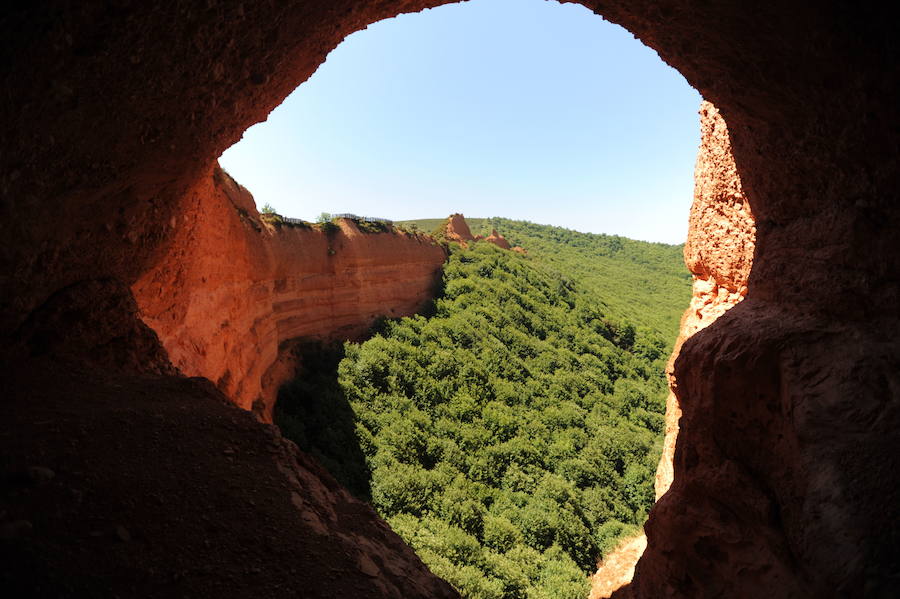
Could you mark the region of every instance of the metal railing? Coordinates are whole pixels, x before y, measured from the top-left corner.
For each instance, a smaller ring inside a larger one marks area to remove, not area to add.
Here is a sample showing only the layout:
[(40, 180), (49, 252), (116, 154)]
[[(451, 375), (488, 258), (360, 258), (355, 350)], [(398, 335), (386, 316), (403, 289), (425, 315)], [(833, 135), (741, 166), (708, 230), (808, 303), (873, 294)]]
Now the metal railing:
[(393, 225), (393, 221), (389, 219), (379, 218), (380, 217), (360, 216), (355, 214), (349, 213), (341, 213), (339, 214), (333, 214), (331, 218), (344, 218), (352, 220), (360, 221), (377, 223), (381, 223), (389, 225)]
[[(350, 213), (332, 214), (332, 219), (340, 218), (373, 223), (380, 223), (391, 226), (394, 224), (392, 220), (377, 217), (361, 216)], [(276, 213), (272, 213), (281, 218), (284, 223), (302, 226), (308, 226), (313, 223), (298, 218), (286, 217)]]

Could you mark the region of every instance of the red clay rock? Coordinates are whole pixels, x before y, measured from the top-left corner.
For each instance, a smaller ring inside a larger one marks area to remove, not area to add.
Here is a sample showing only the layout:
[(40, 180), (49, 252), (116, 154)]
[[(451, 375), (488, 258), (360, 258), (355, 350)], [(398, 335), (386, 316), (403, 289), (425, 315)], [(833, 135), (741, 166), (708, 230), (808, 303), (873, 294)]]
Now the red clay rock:
[(647, 537), (641, 533), (636, 535), (622, 539), (616, 547), (598, 565), (598, 570), (591, 578), (591, 589), (588, 599), (608, 599), (614, 592), (630, 584), (633, 578), (636, 565), (647, 545)]
[(695, 186), (694, 199), (690, 214), (688, 238), (685, 247), (685, 262), (696, 279), (710, 279), (731, 294), (745, 295), (754, 253), (756, 230), (751, 208), (744, 193), (733, 155), (729, 134), (725, 121), (711, 103), (703, 102), (700, 109), (701, 146), (694, 173)]
[[(880, 453), (898, 414), (872, 395), (868, 400), (851, 381), (854, 371), (896, 372), (897, 360), (887, 354), (870, 326), (833, 324), (790, 305), (778, 306), (754, 295), (751, 276), (756, 234), (754, 219), (731, 153), (731, 141), (724, 120), (709, 102), (701, 105), (701, 147), (695, 173), (695, 192), (684, 259), (694, 276), (694, 290), (669, 367), (671, 394), (667, 404), (666, 439), (656, 481), (658, 502), (646, 527), (649, 545), (637, 567), (633, 585), (614, 597), (685, 596), (705, 597), (755, 595), (795, 597), (867, 594), (862, 587), (881, 588), (881, 582), (868, 582), (864, 557), (884, 544), (883, 538), (874, 538), (872, 516), (856, 504), (854, 489), (880, 487), (866, 471), (865, 458)], [(828, 423), (840, 410), (870, 423), (862, 426), (846, 423), (839, 431)], [(851, 446), (863, 431), (873, 432), (861, 454)], [(839, 349), (844, 335), (857, 337), (853, 348)], [(871, 500), (877, 512), (884, 508), (882, 496)], [(876, 412), (886, 419), (877, 423), (871, 420)]]
[[(710, 102), (702, 102), (700, 109), (701, 141), (695, 168), (694, 196), (690, 214), (688, 237), (684, 250), (685, 262), (694, 278), (691, 303), (681, 318), (680, 330), (667, 368), (670, 390), (667, 400), (664, 447), (655, 478), (656, 500), (660, 499), (670, 488), (674, 475), (674, 460), (682, 411), (677, 395), (678, 386), (673, 367), (684, 342), (698, 331), (708, 326), (745, 297), (752, 263), (755, 240), (755, 225), (733, 158), (730, 139), (725, 121)], [(631, 582), (635, 567), (647, 544), (645, 535), (641, 535), (634, 540), (624, 543), (603, 560), (594, 576), (591, 599), (606, 599), (619, 587)]]
[(174, 365), (186, 375), (208, 377), (235, 403), (246, 410), (256, 405), (264, 418), (269, 422), (278, 387), (291, 370), (277, 364), (280, 344), (299, 338), (329, 341), (354, 339), (365, 333), (379, 316), (398, 317), (416, 313), (431, 300), (446, 256), (444, 250), (427, 237), (395, 233), (363, 234), (351, 220), (339, 219), (339, 230), (329, 234), (312, 228), (287, 226), (271, 227), (261, 221), (250, 193), (218, 168), (187, 194), (176, 233), (167, 254), (135, 283), (133, 290), (144, 321), (158, 334)]
[(469, 242), (476, 241), (476, 237), (473, 236), (465, 219), (462, 214), (457, 213), (449, 216), (445, 230), (446, 238), (450, 241), (455, 242), (463, 247), (467, 247)]
[(667, 401), (666, 434), (663, 453), (656, 475), (656, 498), (660, 498), (670, 487), (673, 477), (673, 460), (681, 411), (676, 396), (677, 383), (674, 373), (674, 365), (683, 343), (695, 333), (709, 325), (744, 298), (752, 264), (756, 231), (751, 209), (743, 191), (732, 153), (730, 139), (725, 121), (710, 102), (702, 102), (700, 109), (701, 143), (695, 169), (694, 197), (690, 213), (688, 237), (684, 250), (685, 262), (693, 276), (693, 292), (690, 306), (682, 317), (679, 334), (667, 370), (671, 392)]
[[(39, 357), (5, 375), (3, 389), (26, 390), (31, 405), (0, 401), (0, 420), (17, 434), (1, 436), (5, 493), (0, 494), (0, 578), (4, 597), (225, 597), (229, 598), (366, 597), (434, 599), (459, 597), (448, 584), (432, 575), (410, 548), (366, 504), (355, 499), (314, 460), (302, 453), (274, 427), (258, 423), (251, 414), (234, 406), (205, 379), (131, 374), (68, 367)], [(14, 483), (7, 474), (32, 466), (37, 455), (54, 467), (54, 479), (40, 486)]]
[(508, 241), (493, 228), (490, 235), (483, 240), (486, 242), (491, 243), (503, 249), (512, 249)]
[[(473, 236), (467, 222), (462, 214), (456, 213), (449, 217), (445, 226), (445, 235), (447, 240), (458, 243), (462, 247), (468, 247), (469, 243), (479, 241), (485, 241), (507, 250), (511, 249), (509, 242), (493, 228), (490, 236), (482, 237), (481, 235)], [(520, 253), (524, 253), (523, 249), (519, 247)]]

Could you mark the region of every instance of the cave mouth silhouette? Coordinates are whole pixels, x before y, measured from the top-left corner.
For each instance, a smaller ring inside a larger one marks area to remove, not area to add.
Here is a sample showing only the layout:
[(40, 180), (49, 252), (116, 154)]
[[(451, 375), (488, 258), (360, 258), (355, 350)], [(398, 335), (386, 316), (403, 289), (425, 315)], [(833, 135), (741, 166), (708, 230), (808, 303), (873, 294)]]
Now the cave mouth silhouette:
[[(630, 31), (671, 65), (721, 111), (731, 131), (735, 161), (757, 221), (757, 248), (748, 298), (715, 325), (686, 343), (674, 368), (684, 409), (673, 487), (649, 516), (649, 543), (630, 590), (640, 597), (718, 595), (824, 596), (865, 594), (889, 596), (895, 585), (900, 476), (895, 445), (900, 422), (898, 402), (900, 271), (895, 233), (900, 227), (900, 180), (898, 50), (891, 6), (793, 1), (751, 6), (744, 2), (585, 0), (584, 5)], [(184, 209), (184, 193), (212, 168), (217, 157), (307, 78), (346, 35), (378, 20), (446, 3), (348, 0), (250, 4), (236, 0), (221, 0), (201, 8), (152, 0), (112, 11), (97, 1), (74, 6), (30, 4), (6, 15), (3, 72), (7, 95), (0, 124), (7, 149), (0, 158), (3, 201), (2, 285), (0, 329), (9, 340), (51, 295), (86, 281), (111, 280), (100, 293), (124, 295), (166, 246)], [(106, 324), (111, 317), (85, 311), (84, 317)], [(26, 406), (33, 396), (21, 388), (15, 394)], [(100, 328), (82, 327), (85, 344)]]

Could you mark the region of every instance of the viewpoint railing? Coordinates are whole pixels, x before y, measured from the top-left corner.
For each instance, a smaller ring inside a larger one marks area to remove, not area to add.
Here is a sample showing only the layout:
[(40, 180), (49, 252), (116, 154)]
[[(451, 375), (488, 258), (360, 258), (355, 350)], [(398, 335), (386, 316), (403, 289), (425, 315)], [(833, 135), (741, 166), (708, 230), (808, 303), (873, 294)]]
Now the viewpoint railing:
[[(394, 224), (392, 220), (377, 217), (361, 216), (350, 213), (331, 214), (332, 219), (339, 218), (343, 218), (357, 221), (361, 221), (375, 223), (380, 223), (391, 226)], [(303, 226), (308, 226), (310, 223), (302, 219), (282, 216), (279, 215), (282, 221), (289, 224)]]
[(389, 225), (393, 225), (393, 221), (389, 219), (379, 218), (380, 217), (360, 216), (355, 214), (349, 213), (342, 213), (338, 214), (333, 214), (331, 218), (343, 218), (360, 221), (377, 223), (381, 223)]

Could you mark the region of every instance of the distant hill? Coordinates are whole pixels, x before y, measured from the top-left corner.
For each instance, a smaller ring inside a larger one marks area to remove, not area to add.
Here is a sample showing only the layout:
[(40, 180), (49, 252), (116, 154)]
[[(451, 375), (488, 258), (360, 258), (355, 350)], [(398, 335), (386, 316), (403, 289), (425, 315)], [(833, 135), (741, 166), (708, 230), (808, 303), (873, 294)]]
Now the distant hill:
[[(580, 289), (593, 293), (607, 308), (611, 314), (626, 318), (638, 326), (648, 326), (664, 334), (669, 349), (677, 335), (680, 318), (691, 297), (691, 276), (683, 262), (683, 244), (677, 245), (639, 241), (615, 235), (583, 233), (559, 227), (497, 217), (489, 218), (467, 218), (472, 234), (487, 236), (494, 227), (514, 246), (522, 246), (529, 252), (528, 258), (533, 265), (577, 283)], [(431, 232), (445, 222), (446, 218), (399, 221), (398, 226), (414, 224), (423, 232)]]

